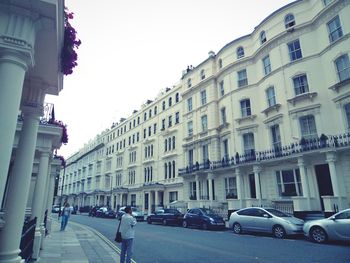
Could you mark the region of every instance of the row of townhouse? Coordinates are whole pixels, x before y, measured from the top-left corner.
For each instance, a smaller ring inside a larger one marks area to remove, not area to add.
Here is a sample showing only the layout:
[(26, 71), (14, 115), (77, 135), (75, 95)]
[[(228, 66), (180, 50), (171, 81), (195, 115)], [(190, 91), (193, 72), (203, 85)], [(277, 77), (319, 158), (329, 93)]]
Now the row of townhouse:
[(277, 10), (261, 22), (252, 33), (228, 43), (216, 54), (210, 51), (207, 59), (195, 67), (188, 67), (178, 84), (165, 91), (153, 101), (147, 101), (140, 109), (99, 135), (67, 161), (68, 165), (61, 175), (59, 197), (64, 197), (79, 205), (109, 205), (115, 207), (128, 204), (139, 207), (148, 214), (158, 206), (180, 206), (185, 209), (204, 205), (226, 212), (249, 206), (273, 206), (303, 217), (309, 213), (322, 212), (327, 214), (350, 206), (350, 59), (350, 0), (326, 1), (307, 0), (293, 2)]
[(64, 21), (64, 1), (38, 1), (22, 0), (20, 1), (0, 1), (0, 262), (27, 262), (30, 258), (38, 260), (45, 243), (46, 233), (50, 232), (50, 216), (52, 206), (56, 179), (59, 175), (61, 167), (61, 159), (55, 157), (54, 152), (61, 147), (64, 134), (64, 128), (62, 123), (55, 120), (53, 116), (53, 105), (44, 103), (46, 94), (57, 95), (63, 88), (63, 74), (61, 70), (60, 58), (63, 47), (65, 26)]

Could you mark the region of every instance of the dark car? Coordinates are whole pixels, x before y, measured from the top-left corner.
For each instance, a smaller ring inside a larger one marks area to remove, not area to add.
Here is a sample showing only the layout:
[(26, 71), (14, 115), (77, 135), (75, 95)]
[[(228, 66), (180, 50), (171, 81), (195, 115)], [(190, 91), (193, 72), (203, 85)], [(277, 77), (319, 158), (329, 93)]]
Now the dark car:
[(89, 216), (93, 216), (92, 217), (96, 216), (96, 214), (97, 210), (101, 207), (97, 206), (93, 206), (90, 210), (89, 212)]
[(106, 207), (102, 207), (100, 208), (96, 211), (96, 215), (95, 215), (96, 217), (109, 218), (115, 218), (116, 216), (115, 210), (114, 212), (111, 208)]
[(152, 214), (147, 217), (147, 223), (151, 224), (154, 223), (161, 223), (164, 225), (172, 224), (177, 225), (181, 225), (183, 221), (183, 216), (184, 216), (181, 212), (176, 209), (161, 209), (163, 210), (158, 210), (156, 211)]
[[(144, 215), (142, 211), (141, 211), (136, 207), (131, 207), (132, 211), (132, 216), (138, 221), (144, 221)], [(121, 218), (125, 213), (125, 209), (126, 207), (124, 206), (120, 208), (116, 216), (116, 217), (119, 221)]]
[(225, 223), (222, 217), (217, 214), (213, 210), (205, 208), (192, 208), (194, 209), (189, 209), (187, 213), (184, 215), (183, 224), (182, 222), (183, 227), (193, 226), (200, 227), (205, 230), (210, 229), (224, 229), (225, 227)]

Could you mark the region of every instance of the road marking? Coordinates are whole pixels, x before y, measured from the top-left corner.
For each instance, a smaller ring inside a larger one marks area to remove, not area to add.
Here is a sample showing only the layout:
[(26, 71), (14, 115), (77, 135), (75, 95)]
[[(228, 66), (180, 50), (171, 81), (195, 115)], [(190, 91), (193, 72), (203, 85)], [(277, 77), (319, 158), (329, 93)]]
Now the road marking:
[[(96, 235), (104, 242), (120, 256), (121, 250), (111, 241), (103, 235), (103, 234), (96, 230), (88, 226), (74, 222), (70, 221), (70, 223), (77, 226), (82, 227), (82, 228), (92, 232)], [(132, 259), (131, 262), (134, 263), (138, 263)]]

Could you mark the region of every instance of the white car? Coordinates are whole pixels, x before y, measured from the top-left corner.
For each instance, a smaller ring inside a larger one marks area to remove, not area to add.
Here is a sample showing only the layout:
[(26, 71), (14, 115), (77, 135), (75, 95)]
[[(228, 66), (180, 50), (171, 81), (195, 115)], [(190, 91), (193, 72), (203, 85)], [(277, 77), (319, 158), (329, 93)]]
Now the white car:
[(350, 207), (349, 209), (343, 210), (328, 218), (316, 220), (312, 220), (305, 223), (303, 229), (304, 235), (309, 238), (313, 241), (317, 243), (323, 243), (329, 240), (333, 240), (350, 241)]

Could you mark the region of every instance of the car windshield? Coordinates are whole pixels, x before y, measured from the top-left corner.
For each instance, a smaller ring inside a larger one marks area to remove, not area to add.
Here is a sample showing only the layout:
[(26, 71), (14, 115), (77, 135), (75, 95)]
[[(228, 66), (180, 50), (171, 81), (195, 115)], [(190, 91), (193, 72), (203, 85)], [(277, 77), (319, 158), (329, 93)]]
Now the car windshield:
[(280, 217), (289, 217), (291, 216), (287, 214), (282, 212), (283, 211), (281, 211), (274, 209), (264, 209), (275, 216)]
[(201, 209), (201, 210), (205, 215), (210, 216), (215, 216), (216, 214), (213, 210), (209, 209)]

